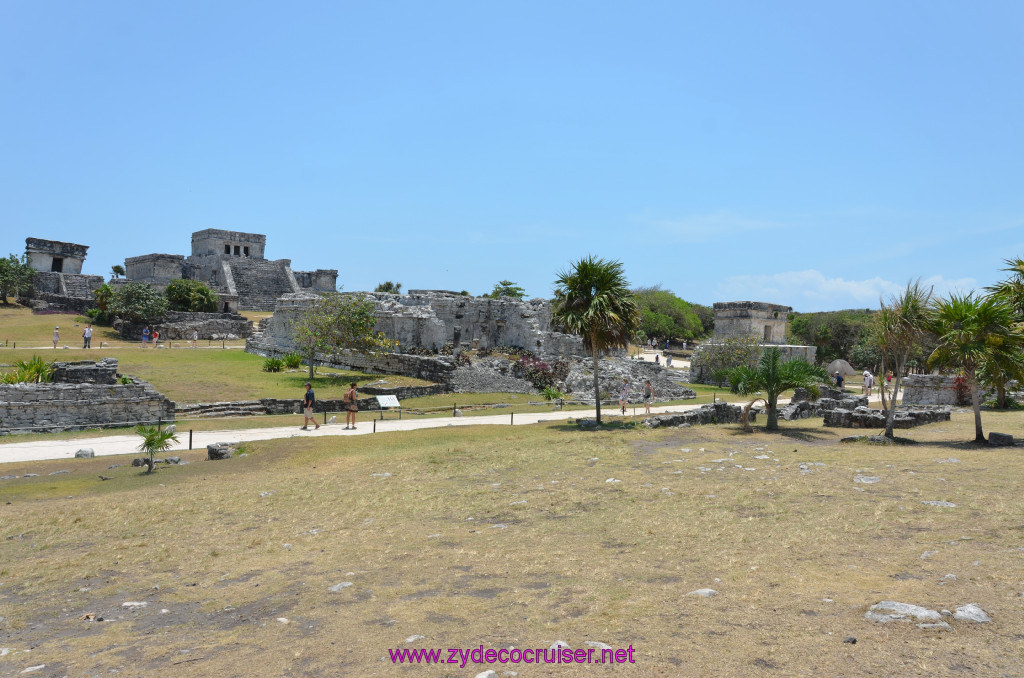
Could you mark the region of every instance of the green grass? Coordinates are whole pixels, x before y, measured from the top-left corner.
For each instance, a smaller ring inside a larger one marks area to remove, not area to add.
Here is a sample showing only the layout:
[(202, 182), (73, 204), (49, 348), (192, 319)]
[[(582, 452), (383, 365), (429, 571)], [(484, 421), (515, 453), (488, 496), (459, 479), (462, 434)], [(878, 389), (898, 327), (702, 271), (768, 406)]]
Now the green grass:
[[(444, 429), (348, 438), (299, 438), (248, 444), (248, 457), (209, 463), (197, 452), (182, 454), (190, 464), (145, 475), (121, 458), (4, 464), (3, 473), (40, 476), (0, 482), (5, 503), (0, 529), (0, 595), (5, 637), (0, 672), (10, 676), (39, 663), (56, 675), (96, 675), (131, 664), (132, 674), (164, 676), (259, 675), (474, 675), (486, 669), (523, 671), (531, 667), (506, 665), (399, 669), (380, 658), (398, 647), (548, 647), (558, 639), (586, 649), (586, 640), (636, 648), (637, 665), (533, 667), (532, 676), (1015, 675), (1024, 660), (1018, 636), (1024, 617), (1019, 600), (1023, 458), (1018, 449), (974, 448), (971, 415), (956, 413), (952, 422), (905, 432), (921, 444), (897, 448), (837, 443), (848, 431), (825, 429), (816, 421), (784, 422), (779, 434), (742, 434), (736, 426), (583, 432), (565, 424)], [(954, 632), (928, 632), (909, 624), (877, 625), (863, 619), (868, 606), (886, 598), (944, 610), (975, 601), (995, 619), (987, 626), (953, 621)], [(1024, 420), (1016, 413), (985, 413), (986, 428), (1024, 436)], [(713, 599), (686, 595), (705, 586), (719, 591)], [(921, 504), (935, 498), (955, 502), (953, 510)], [(856, 475), (879, 475), (878, 484), (855, 484)], [(148, 607), (132, 612), (121, 604), (146, 600)], [(353, 585), (333, 594), (326, 588), (345, 580)], [(109, 621), (82, 621), (91, 612)], [(948, 572), (958, 580), (940, 585)]]

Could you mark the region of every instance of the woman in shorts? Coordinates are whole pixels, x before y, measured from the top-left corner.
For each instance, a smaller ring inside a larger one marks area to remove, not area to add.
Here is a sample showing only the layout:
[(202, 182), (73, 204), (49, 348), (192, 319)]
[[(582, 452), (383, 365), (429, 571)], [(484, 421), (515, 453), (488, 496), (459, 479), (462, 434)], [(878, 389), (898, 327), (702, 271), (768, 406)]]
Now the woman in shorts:
[(643, 398), (645, 409), (645, 413), (649, 415), (651, 402), (653, 398), (653, 388), (650, 381), (646, 380), (643, 387)]
[(357, 397), (356, 382), (352, 382), (348, 391), (344, 394), (343, 399), (346, 411), (346, 430), (355, 430), (356, 414), (358, 410)]

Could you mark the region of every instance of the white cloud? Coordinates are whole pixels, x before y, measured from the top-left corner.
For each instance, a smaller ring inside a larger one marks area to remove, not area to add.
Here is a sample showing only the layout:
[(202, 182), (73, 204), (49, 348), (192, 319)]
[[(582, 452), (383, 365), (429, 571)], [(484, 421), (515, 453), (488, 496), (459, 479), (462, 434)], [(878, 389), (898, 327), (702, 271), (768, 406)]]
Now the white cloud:
[[(829, 277), (814, 269), (766, 275), (744, 275), (727, 277), (718, 285), (716, 297), (723, 300), (740, 300), (763, 301), (788, 305), (799, 311), (805, 312), (851, 308), (878, 308), (879, 299), (899, 292), (905, 287), (905, 282), (897, 283), (877, 276), (862, 280), (849, 280), (839, 277)], [(974, 278), (945, 279), (941, 274), (922, 279), (924, 285), (933, 287), (936, 295), (944, 295), (951, 291), (971, 291), (979, 286)]]

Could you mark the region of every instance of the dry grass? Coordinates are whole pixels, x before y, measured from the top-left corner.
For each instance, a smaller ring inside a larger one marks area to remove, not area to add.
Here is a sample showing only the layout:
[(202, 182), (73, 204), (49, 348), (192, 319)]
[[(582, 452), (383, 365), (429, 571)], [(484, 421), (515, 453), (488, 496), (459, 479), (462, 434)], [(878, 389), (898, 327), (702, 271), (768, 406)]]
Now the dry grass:
[[(97, 675), (113, 667), (144, 675), (473, 676), (486, 668), (518, 670), (520, 675), (769, 676), (919, 676), (1020, 674), (1022, 513), (1024, 503), (1018, 485), (1024, 466), (1019, 449), (981, 449), (957, 442), (973, 437), (971, 417), (958, 412), (953, 422), (914, 430), (908, 435), (927, 444), (901, 447), (838, 444), (839, 432), (809, 420), (784, 424), (781, 434), (740, 434), (735, 426), (582, 432), (566, 425), (464, 428), (350, 438), (297, 439), (250, 444), (249, 456), (222, 462), (192, 461), (145, 476), (129, 466), (108, 470), (112, 458), (4, 465), (4, 474), (40, 473), (41, 477), (0, 481), (4, 502), (0, 533), (0, 627), (12, 652), (0, 659), (0, 673), (45, 663), (51, 675)], [(637, 665), (532, 667), (526, 665), (398, 667), (380, 659), (395, 647), (547, 647), (558, 639), (580, 648), (589, 640), (636, 648)], [(941, 609), (976, 601), (995, 619), (984, 627), (955, 621), (953, 632), (927, 632), (905, 623), (879, 627), (862, 619), (867, 606), (887, 598)], [(986, 427), (1023, 436), (1024, 420), (1019, 414), (985, 414)], [(685, 595), (704, 586), (720, 592), (709, 600)], [(921, 505), (932, 498), (953, 501), (957, 509)], [(121, 606), (124, 601), (147, 601), (149, 606), (134, 613)], [(855, 484), (857, 473), (882, 477), (878, 484)], [(354, 585), (332, 594), (326, 588), (345, 580)], [(102, 615), (105, 622), (79, 621), (86, 612)]]

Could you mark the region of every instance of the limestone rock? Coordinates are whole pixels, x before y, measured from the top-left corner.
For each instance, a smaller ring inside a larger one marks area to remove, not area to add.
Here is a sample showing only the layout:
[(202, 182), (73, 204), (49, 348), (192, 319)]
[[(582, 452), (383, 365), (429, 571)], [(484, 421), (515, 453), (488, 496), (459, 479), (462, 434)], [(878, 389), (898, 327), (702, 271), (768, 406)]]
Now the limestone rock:
[(692, 596), (696, 596), (700, 597), (707, 598), (713, 597), (717, 595), (717, 591), (713, 589), (709, 588), (702, 588), (690, 592), (685, 595)]
[(977, 623), (987, 623), (992, 621), (991, 618), (981, 607), (974, 603), (969, 604), (957, 607), (954, 613), (954, 619), (961, 621), (971, 621)]
[(207, 447), (209, 460), (219, 460), (230, 459), (233, 454), (237, 451), (237, 443), (221, 442), (210, 444)]
[(881, 601), (871, 606), (865, 615), (865, 619), (881, 623), (886, 623), (899, 620), (914, 620), (922, 622), (941, 622), (941, 616), (939, 612), (921, 606), (894, 601)]
[(82, 448), (77, 450), (75, 454), (75, 458), (94, 458), (95, 456), (94, 450), (91, 448)]

